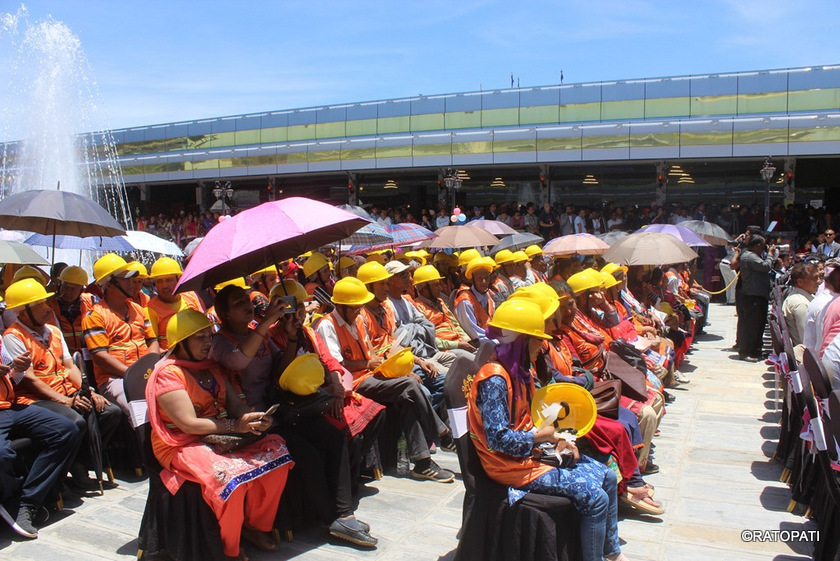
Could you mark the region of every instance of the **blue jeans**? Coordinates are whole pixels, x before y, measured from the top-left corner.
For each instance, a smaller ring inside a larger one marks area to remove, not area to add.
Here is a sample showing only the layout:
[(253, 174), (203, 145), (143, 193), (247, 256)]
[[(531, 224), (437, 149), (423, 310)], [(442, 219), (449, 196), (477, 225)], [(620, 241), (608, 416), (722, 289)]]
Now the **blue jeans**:
[(580, 461), (572, 469), (556, 468), (533, 481), (521, 489), (543, 494), (562, 496), (571, 499), (581, 514), (580, 534), (583, 561), (602, 561), (604, 556), (611, 556), (620, 553), (617, 519), (617, 479), (615, 473), (604, 465), (586, 456), (581, 456)]
[(37, 456), (23, 484), (20, 497), (20, 504), (33, 507), (40, 507), (46, 499), (48, 494), (65, 475), (68, 463), (75, 454), (81, 440), (81, 433), (74, 422), (42, 407), (13, 405), (10, 409), (0, 411), (0, 501), (5, 501), (14, 497), (20, 487), (20, 477), (12, 470), (15, 454), (10, 445), (11, 438), (28, 437), (40, 445), (41, 451)]

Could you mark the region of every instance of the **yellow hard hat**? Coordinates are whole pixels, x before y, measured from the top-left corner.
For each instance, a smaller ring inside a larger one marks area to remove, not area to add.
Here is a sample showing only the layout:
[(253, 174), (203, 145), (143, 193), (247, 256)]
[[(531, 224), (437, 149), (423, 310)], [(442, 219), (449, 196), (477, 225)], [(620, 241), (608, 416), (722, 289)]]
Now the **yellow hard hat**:
[(245, 282), (244, 277), (236, 277), (236, 278), (220, 283), (214, 286), (214, 291), (218, 293), (224, 288), (231, 285), (239, 287), (245, 290), (252, 288)]
[(255, 272), (250, 275), (252, 277), (257, 277), (272, 273), (276, 274), (278, 270), (276, 266), (272, 264), (272, 265), (266, 267)]
[(675, 313), (672, 307), (669, 303), (664, 301), (661, 301), (654, 307), (659, 311), (669, 316)]
[(603, 289), (607, 289), (617, 285), (621, 284), (621, 281), (617, 280), (612, 274), (608, 273), (601, 272), (603, 280)]
[(485, 269), (491, 272), (496, 268), (496, 263), (491, 257), (478, 257), (469, 262), (465, 275), (467, 279), (472, 280), (474, 270)]
[(387, 358), (384, 362), (373, 371), (373, 374), (380, 374), (387, 378), (397, 378), (406, 376), (412, 371), (414, 364), (414, 356), (410, 348), (404, 348)]
[(31, 278), (25, 278), (10, 285), (5, 294), (7, 305), (7, 309), (12, 310), (31, 304), (41, 302), (54, 295), (53, 292), (46, 292), (45, 287), (35, 279)]
[(465, 266), (469, 264), (472, 260), (476, 258), (481, 257), (481, 255), (477, 250), (473, 248), (469, 248), (460, 253), (458, 257), (458, 266)]
[(528, 261), (529, 259), (528, 255), (523, 251), (519, 251), (513, 252), (511, 260), (514, 263), (520, 263)]
[(329, 267), (329, 263), (326, 257), (322, 254), (318, 252), (314, 252), (303, 264), (303, 270), (305, 277), (309, 278), (325, 267)]
[(356, 265), (355, 260), (349, 257), (344, 256), (339, 259), (336, 268), (339, 270), (347, 269)]
[(573, 275), (568, 278), (567, 282), (574, 292), (576, 296), (580, 295), (588, 290), (602, 287), (604, 278), (599, 272), (592, 268), (588, 268)]
[(369, 292), (362, 281), (355, 277), (348, 277), (338, 280), (333, 289), (331, 300), (334, 304), (350, 306), (361, 306), (369, 302), (374, 298), (373, 294)]
[(606, 273), (612, 275), (613, 275), (618, 271), (622, 271), (626, 275), (629, 270), (627, 266), (620, 265), (613, 263), (607, 263), (601, 270), (602, 273)]
[(488, 322), (491, 326), (543, 339), (551, 340), (552, 336), (545, 333), (544, 329), (545, 325), (542, 309), (539, 304), (531, 300), (512, 298), (502, 303), (496, 310), (492, 319)]
[(59, 276), (59, 280), (66, 283), (78, 285), (84, 287), (89, 283), (87, 272), (82, 267), (76, 266), (68, 266), (63, 270)]
[(133, 261), (128, 263), (126, 269), (129, 270), (137, 271), (137, 277), (145, 279), (149, 277), (148, 271), (145, 265), (138, 261)]
[(437, 269), (432, 265), (425, 265), (416, 269), (413, 274), (413, 278), (415, 286), (435, 280), (442, 280), (443, 278)]
[(381, 253), (371, 253), (366, 256), (366, 263), (370, 263), (373, 262), (378, 263), (384, 265), (385, 261), (385, 256)]
[(542, 312), (543, 321), (553, 316), (559, 306), (559, 300), (548, 296), (538, 289), (536, 289), (532, 286), (528, 286), (516, 290), (510, 297), (512, 299), (523, 299), (531, 301), (539, 305)]
[(150, 278), (158, 278), (173, 275), (178, 276), (182, 275), (182, 270), (180, 264), (174, 259), (167, 257), (162, 257), (153, 263), (150, 274)]
[(538, 246), (534, 244), (529, 246), (524, 250), (528, 257), (532, 258), (536, 255), (540, 255), (544, 253), (543, 249)]
[(295, 357), (282, 373), (279, 378), (278, 384), (282, 390), (289, 391), (300, 396), (307, 396), (316, 393), (318, 389), (324, 382), (325, 378), (324, 367), (316, 353), (308, 353)]
[(359, 267), (356, 277), (366, 285), (385, 280), (393, 276), (392, 274), (388, 272), (382, 264), (372, 261), (364, 264)]
[(419, 262), (421, 266), (426, 265), (427, 261), (425, 255), (419, 251), (409, 251), (402, 254), (410, 260), (415, 260)]
[(273, 300), (275, 297), (292, 296), (295, 298), (297, 304), (310, 300), (313, 296), (309, 295), (301, 284), (291, 279), (284, 279), (283, 281), (276, 284), (272, 288), (269, 293), (269, 300)]
[(573, 383), (554, 383), (543, 387), (536, 391), (531, 402), (531, 416), (535, 426), (539, 429), (545, 420), (545, 416), (552, 405), (560, 405), (560, 410), (554, 423), (555, 430), (572, 429), (577, 437), (585, 436), (592, 428), (596, 421), (597, 409), (595, 401), (590, 392), (581, 386)]
[(106, 280), (112, 275), (127, 269), (127, 262), (121, 257), (114, 253), (108, 253), (98, 259), (94, 264), (93, 269), (94, 277), (97, 283), (101, 283), (102, 281)]
[(539, 282), (532, 284), (529, 288), (539, 292), (548, 297), (557, 300), (561, 299), (556, 291), (548, 284), (544, 282)]
[(443, 261), (450, 261), (450, 257), (454, 257), (453, 256), (452, 254), (447, 254), (447, 253), (443, 251), (438, 251), (440, 252), (435, 253), (433, 259), (433, 263), (437, 263)]
[(212, 326), (213, 322), (204, 314), (191, 308), (187, 308), (173, 315), (167, 323), (166, 334), (170, 348), (173, 348), (176, 344), (205, 329)]
[(25, 265), (18, 269), (15, 273), (12, 280), (13, 283), (25, 279), (34, 279), (41, 283), (45, 287), (49, 280), (45, 273), (39, 269), (30, 265)]
[(507, 249), (502, 249), (495, 254), (494, 259), (497, 265), (501, 265), (507, 263), (511, 261), (513, 257), (513, 252)]

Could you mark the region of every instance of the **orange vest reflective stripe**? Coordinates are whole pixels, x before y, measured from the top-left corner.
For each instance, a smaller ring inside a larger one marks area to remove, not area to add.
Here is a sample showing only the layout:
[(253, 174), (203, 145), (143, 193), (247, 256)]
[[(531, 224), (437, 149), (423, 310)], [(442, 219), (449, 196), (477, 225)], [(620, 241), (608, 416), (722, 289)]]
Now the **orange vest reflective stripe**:
[(582, 367), (595, 373), (600, 373), (603, 369), (605, 365), (605, 358), (602, 345), (597, 345), (586, 340), (575, 328), (565, 325), (561, 325), (560, 329), (563, 334), (569, 337), (576, 352), (582, 363)]
[(440, 309), (436, 308), (428, 301), (425, 298), (421, 297), (414, 302), (419, 311), (431, 321), (435, 327), (435, 334), (438, 338), (449, 341), (457, 341), (462, 339), (462, 335), (457, 331), (452, 313), (440, 298), (437, 299)]
[(2, 374), (4, 375), (0, 375), (0, 410), (5, 410), (10, 408), (15, 399), (14, 389), (8, 375)]
[[(146, 343), (147, 331), (147, 320), (142, 308), (129, 299), (126, 303), (127, 307), (127, 314), (125, 318), (118, 315), (108, 306), (106, 301), (101, 300), (92, 306), (91, 311), (83, 318), (86, 344), (89, 350), (107, 350), (108, 354), (129, 368), (140, 358), (150, 352)], [(102, 385), (110, 379), (111, 375), (107, 373), (94, 360), (94, 372), (97, 384)]]
[(396, 329), (396, 318), (394, 310), (387, 300), (381, 304), (383, 324), (381, 325), (374, 314), (367, 306), (363, 306), (359, 315), (362, 319), (374, 350), (379, 355), (385, 354), (392, 346)]
[(193, 292), (185, 292), (180, 294), (180, 299), (175, 303), (166, 303), (157, 296), (149, 300), (147, 307), (150, 313), (150, 320), (157, 335), (161, 351), (169, 350), (169, 345), (166, 336), (166, 328), (171, 317), (177, 313), (186, 309), (192, 309), (204, 313), (204, 309), (198, 296)]
[(454, 301), (455, 308), (463, 301), (469, 301), (473, 308), (477, 323), (482, 329), (486, 329), (487, 325), (495, 310), (495, 306), (493, 300), (488, 295), (487, 306), (487, 310), (483, 307), (473, 293), (472, 288), (467, 285), (461, 285), (456, 294)]
[[(330, 313), (317, 321), (330, 321), (335, 329), (338, 338), (345, 367), (347, 367), (347, 361), (357, 362), (370, 360), (370, 356), (367, 348), (364, 342), (367, 337), (365, 323), (362, 319), (361, 314), (357, 316), (354, 322), (358, 335), (358, 339), (352, 334), (345, 324), (340, 325), (333, 313)], [(367, 369), (351, 371), (354, 380), (353, 385), (354, 389), (358, 388), (362, 381), (373, 373)]]
[[(38, 341), (20, 322), (16, 322), (3, 333), (16, 336), (24, 345), (30, 354), (34, 375), (56, 392), (66, 396), (72, 395), (78, 390), (69, 379), (69, 372), (65, 367), (62, 359), (63, 355), (62, 336), (58, 328), (49, 324), (45, 326), (50, 331), (49, 348)], [(17, 394), (17, 402), (26, 405), (30, 404), (43, 398), (22, 388)]]
[(529, 457), (522, 458), (514, 457), (493, 450), (489, 447), (483, 425), (483, 421), (477, 405), (479, 383), (493, 376), (502, 376), (507, 386), (508, 408), (510, 415), (509, 428), (518, 431), (529, 431), (534, 426), (530, 414), (530, 398), (535, 391), (533, 379), (529, 379), (529, 387), (520, 389), (519, 394), (515, 398), (510, 376), (503, 366), (494, 360), (483, 366), (474, 379), (469, 389), (468, 402), (468, 412), (469, 430), (484, 469), (490, 478), (502, 484), (518, 488), (528, 484), (553, 469), (550, 465), (540, 462)]

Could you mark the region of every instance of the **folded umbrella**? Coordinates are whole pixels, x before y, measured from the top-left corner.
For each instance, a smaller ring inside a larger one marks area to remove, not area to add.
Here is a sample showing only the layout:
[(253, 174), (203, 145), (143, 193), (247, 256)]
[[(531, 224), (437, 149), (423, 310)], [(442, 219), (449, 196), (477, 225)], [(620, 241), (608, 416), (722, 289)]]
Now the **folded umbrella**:
[(680, 223), (679, 225), (690, 230), (702, 238), (711, 245), (718, 246), (724, 246), (731, 241), (731, 237), (729, 233), (719, 225), (710, 222), (695, 220), (689, 220)]
[(507, 249), (511, 251), (523, 250), (531, 245), (538, 245), (543, 243), (544, 239), (537, 235), (530, 233), (524, 232), (522, 233), (518, 233), (504, 237), (504, 239), (491, 249), (491, 253), (494, 254), (503, 249)]
[(453, 249), (489, 246), (495, 246), (500, 240), (495, 236), (483, 229), (460, 226), (445, 226), (435, 231), (437, 237), (420, 243), (417, 247), (422, 248)]
[(698, 256), (688, 245), (671, 235), (654, 232), (641, 232), (632, 234), (617, 242), (602, 255), (606, 261), (627, 265), (652, 265), (656, 266), (690, 261)]
[(584, 233), (563, 236), (550, 240), (543, 248), (544, 253), (550, 255), (597, 255), (602, 254), (609, 248), (608, 244), (593, 235)]
[(277, 201), (267, 202), (242, 212), (215, 225), (196, 248), (180, 279), (177, 290), (200, 290), (239, 276), (244, 276), (285, 259), (297, 256), (308, 251), (345, 238), (369, 222), (359, 216), (324, 203), (301, 197), (291, 197)]
[(680, 240), (689, 246), (694, 246), (707, 247), (711, 245), (691, 230), (680, 225), (666, 224), (652, 224), (639, 229), (636, 233), (647, 232), (656, 232), (670, 235)]

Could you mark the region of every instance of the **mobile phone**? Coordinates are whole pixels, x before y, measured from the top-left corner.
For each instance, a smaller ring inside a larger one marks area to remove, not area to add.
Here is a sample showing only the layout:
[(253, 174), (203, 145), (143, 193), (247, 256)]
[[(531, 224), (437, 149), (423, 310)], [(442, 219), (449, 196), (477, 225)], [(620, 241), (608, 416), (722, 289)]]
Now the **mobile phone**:
[(295, 296), (282, 296), (283, 306), (283, 314), (295, 314), (297, 307), (296, 300)]
[(265, 411), (264, 416), (269, 416), (276, 412), (279, 406), (279, 404), (274, 404)]

